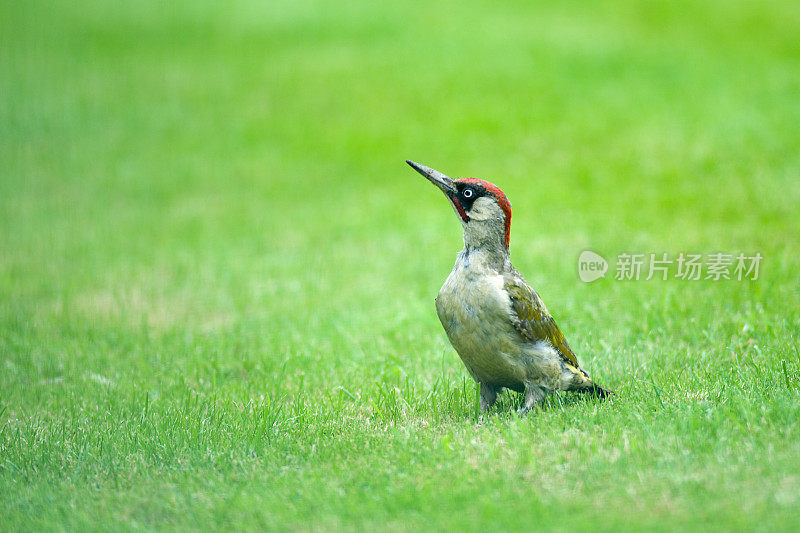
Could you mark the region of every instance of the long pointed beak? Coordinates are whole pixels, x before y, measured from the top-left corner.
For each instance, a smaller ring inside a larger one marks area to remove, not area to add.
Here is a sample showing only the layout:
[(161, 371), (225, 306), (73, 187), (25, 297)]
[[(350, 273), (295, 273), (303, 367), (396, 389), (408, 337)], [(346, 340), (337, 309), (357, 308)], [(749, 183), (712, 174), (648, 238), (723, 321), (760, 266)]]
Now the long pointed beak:
[(435, 185), (450, 198), (457, 193), (457, 190), (452, 179), (438, 171), (428, 167), (406, 159), (406, 163), (409, 165)]

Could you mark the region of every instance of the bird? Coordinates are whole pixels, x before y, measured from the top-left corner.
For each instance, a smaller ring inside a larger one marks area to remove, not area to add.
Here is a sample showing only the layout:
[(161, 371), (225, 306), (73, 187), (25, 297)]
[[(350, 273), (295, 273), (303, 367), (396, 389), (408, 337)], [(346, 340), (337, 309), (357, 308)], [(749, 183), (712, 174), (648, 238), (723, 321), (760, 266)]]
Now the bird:
[(511, 263), (509, 247), (512, 210), (507, 196), (492, 182), (475, 178), (452, 179), (439, 171), (406, 159), (409, 165), (443, 192), (460, 220), (463, 231), (464, 248), (458, 254), (453, 269), (442, 286), (435, 300), (437, 314), (450, 342), (460, 357), (471, 377), (479, 384), (481, 410), (487, 412), (496, 401), (499, 393), (507, 388), (524, 394), (524, 400), (518, 411), (522, 416), (540, 404), (550, 394), (560, 391), (580, 391), (603, 399), (615, 393), (595, 383), (580, 366), (576, 356), (540, 297)]

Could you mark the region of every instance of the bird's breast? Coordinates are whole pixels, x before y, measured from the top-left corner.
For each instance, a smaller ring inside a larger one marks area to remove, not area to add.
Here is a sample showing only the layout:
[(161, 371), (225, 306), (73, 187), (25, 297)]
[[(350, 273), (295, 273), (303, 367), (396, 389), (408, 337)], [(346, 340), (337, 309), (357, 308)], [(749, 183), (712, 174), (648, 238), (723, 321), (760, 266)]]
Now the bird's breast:
[(455, 267), (443, 285), (436, 299), (437, 313), (450, 341), (474, 378), (479, 381), (507, 386), (515, 385), (524, 379), (524, 369), (521, 363), (521, 347), (510, 319), (510, 301), (504, 289), (503, 275), (499, 273), (476, 272), (458, 261)]

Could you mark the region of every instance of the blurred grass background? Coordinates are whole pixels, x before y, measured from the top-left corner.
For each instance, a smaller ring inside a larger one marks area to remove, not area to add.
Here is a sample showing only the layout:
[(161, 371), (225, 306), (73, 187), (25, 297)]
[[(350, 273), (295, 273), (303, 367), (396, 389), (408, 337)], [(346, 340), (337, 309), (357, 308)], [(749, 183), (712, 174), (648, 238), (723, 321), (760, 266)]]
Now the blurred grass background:
[[(800, 6), (793, 2), (614, 1), (390, 3), (308, 1), (242, 2), (8, 2), (0, 5), (0, 475), (2, 529), (118, 528), (399, 529), (474, 527), (483, 522), (509, 527), (621, 529), (635, 528), (794, 529), (798, 526), (800, 383), (798, 259), (800, 187)], [(460, 247), (460, 226), (440, 194), (403, 163), (408, 157), (454, 176), (479, 176), (499, 184), (515, 206), (511, 246), (514, 263), (544, 298), (588, 371), (620, 394), (605, 405), (561, 395), (542, 413), (519, 421), (506, 407), (484, 420), (474, 416), (474, 389), (434, 315), (433, 300)], [(761, 253), (764, 257), (757, 282), (579, 282), (575, 262), (585, 248), (614, 259), (621, 252)]]

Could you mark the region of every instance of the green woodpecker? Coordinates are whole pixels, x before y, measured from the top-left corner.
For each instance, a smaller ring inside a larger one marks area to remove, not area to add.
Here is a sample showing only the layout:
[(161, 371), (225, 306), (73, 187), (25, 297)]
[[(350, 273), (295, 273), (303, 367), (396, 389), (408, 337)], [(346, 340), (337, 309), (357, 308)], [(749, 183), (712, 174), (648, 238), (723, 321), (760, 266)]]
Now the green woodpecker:
[(511, 206), (505, 194), (495, 185), (484, 180), (468, 178), (454, 180), (435, 170), (408, 160), (409, 165), (444, 192), (462, 223), (464, 248), (458, 255), (454, 267), (438, 294), (436, 301), (437, 313), (451, 343), (459, 355), (473, 379), (480, 384), (481, 407), (485, 412), (496, 400), (497, 394), (505, 388), (524, 393), (524, 404), (519, 413), (524, 414), (554, 391), (580, 391), (604, 398), (614, 393), (593, 382), (580, 366), (575, 355), (539, 296), (511, 264), (509, 250)]

